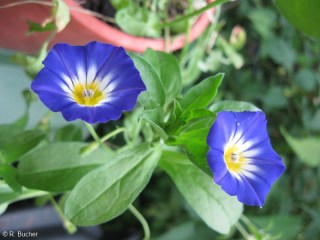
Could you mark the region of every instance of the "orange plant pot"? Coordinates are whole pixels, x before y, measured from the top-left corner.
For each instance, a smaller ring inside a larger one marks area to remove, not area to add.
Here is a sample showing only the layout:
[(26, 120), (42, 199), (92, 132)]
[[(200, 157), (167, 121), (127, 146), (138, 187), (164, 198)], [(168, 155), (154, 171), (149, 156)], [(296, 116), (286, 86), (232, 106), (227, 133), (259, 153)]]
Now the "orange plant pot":
[[(75, 0), (64, 0), (66, 4), (70, 7), (70, 12), (71, 18), (70, 22), (64, 30), (56, 35), (52, 41), (52, 44), (59, 42), (63, 42), (75, 45), (83, 45), (93, 40), (112, 44), (123, 47), (128, 50), (136, 52), (144, 52), (147, 48), (151, 48), (155, 50), (164, 50), (165, 42), (163, 38), (149, 38), (133, 36), (123, 32), (117, 28), (113, 27), (91, 15), (82, 11), (76, 11), (82, 8)], [(48, 38), (49, 33), (34, 33), (26, 36), (28, 28), (26, 20), (40, 23), (50, 16), (51, 7), (33, 3), (25, 3), (27, 4), (17, 5), (12, 7), (0, 9), (0, 47), (31, 53), (37, 52), (44, 41)], [(214, 7), (200, 16), (191, 29), (188, 41), (192, 42), (202, 34), (210, 23), (210, 16), (214, 11)], [(185, 34), (172, 37), (169, 47), (171, 51), (179, 50), (184, 46), (186, 39)], [(0, 7), (12, 3), (12, 0), (5, 0), (0, 2)]]

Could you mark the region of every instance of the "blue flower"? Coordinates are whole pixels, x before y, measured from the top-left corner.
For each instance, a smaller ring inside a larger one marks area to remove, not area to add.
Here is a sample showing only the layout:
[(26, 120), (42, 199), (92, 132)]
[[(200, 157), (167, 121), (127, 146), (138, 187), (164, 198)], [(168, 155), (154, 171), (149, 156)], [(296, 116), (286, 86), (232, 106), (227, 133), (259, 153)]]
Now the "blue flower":
[(126, 53), (123, 48), (96, 42), (91, 42), (84, 46), (71, 46), (67, 44), (56, 44), (48, 54), (45, 60), (43, 61), (44, 67), (37, 75), (31, 86), (32, 90), (37, 93), (42, 102), (51, 110), (55, 112), (60, 111), (65, 119), (69, 121), (81, 119), (89, 123), (104, 122), (111, 120), (116, 120), (120, 118), (123, 111), (130, 111), (135, 107), (138, 96), (141, 92), (147, 90), (140, 76), (131, 59)]
[(285, 169), (285, 167), (280, 157), (273, 149), (270, 142), (266, 128), (267, 122), (263, 112), (231, 112), (223, 111), (218, 114), (215, 122), (210, 130), (207, 140), (210, 149), (207, 155), (208, 163), (213, 173), (215, 183), (219, 184), (225, 192), (232, 196), (236, 195), (239, 201), (247, 205), (262, 207), (272, 184), (281, 176)]

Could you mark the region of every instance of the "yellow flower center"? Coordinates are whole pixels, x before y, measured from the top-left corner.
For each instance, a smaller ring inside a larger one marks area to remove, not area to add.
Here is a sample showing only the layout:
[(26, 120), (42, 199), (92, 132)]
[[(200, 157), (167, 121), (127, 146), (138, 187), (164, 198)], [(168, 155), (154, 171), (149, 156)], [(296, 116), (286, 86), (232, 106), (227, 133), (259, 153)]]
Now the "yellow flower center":
[(241, 153), (240, 154), (237, 147), (233, 145), (233, 146), (227, 148), (224, 154), (224, 159), (227, 166), (228, 170), (236, 173), (240, 172), (244, 164), (246, 163), (244, 158)]
[(103, 92), (99, 89), (99, 85), (97, 83), (93, 82), (89, 84), (85, 84), (85, 85), (79, 82), (75, 83), (72, 96), (73, 98), (78, 104), (86, 106), (94, 106), (98, 104), (104, 97)]

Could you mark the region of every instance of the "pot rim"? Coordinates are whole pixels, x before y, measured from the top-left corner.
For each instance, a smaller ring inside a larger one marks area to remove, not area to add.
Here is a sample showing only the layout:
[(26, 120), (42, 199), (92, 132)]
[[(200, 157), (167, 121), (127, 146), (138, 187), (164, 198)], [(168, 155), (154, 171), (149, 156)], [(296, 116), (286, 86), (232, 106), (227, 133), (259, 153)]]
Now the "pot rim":
[[(116, 28), (115, 28), (93, 16), (82, 11), (75, 11), (74, 8), (82, 8), (76, 1), (72, 0), (65, 0), (66, 4), (70, 7), (70, 13), (73, 19), (79, 22), (82, 27), (88, 29), (89, 27), (91, 31), (100, 38), (111, 44), (121, 46), (131, 51), (138, 52), (144, 52), (147, 48), (151, 48), (155, 50), (165, 50), (165, 40), (162, 38), (151, 38), (141, 37), (130, 35)], [(189, 42), (192, 42), (202, 34), (210, 23), (211, 22), (210, 15), (215, 12), (215, 8), (211, 8), (202, 14), (193, 25), (191, 28), (189, 38)], [(174, 51), (182, 48), (186, 42), (186, 38), (185, 34), (182, 34), (172, 37), (171, 41), (169, 45), (169, 50)], [(213, 0), (209, 0), (208, 2), (214, 1)]]

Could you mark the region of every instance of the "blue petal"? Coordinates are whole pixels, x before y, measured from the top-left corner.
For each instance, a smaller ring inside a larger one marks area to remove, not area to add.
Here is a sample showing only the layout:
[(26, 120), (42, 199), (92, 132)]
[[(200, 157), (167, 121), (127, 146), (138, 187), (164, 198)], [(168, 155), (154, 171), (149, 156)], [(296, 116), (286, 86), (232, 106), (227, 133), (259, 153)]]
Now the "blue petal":
[(264, 141), (269, 138), (268, 135), (266, 127), (267, 122), (265, 116), (266, 115), (262, 112), (258, 111), (256, 112), (237, 112), (233, 113), (236, 120), (235, 122), (237, 130), (236, 129), (237, 133), (235, 136), (234, 143), (238, 143), (239, 142), (241, 143), (252, 140), (258, 143)]
[(235, 118), (233, 112), (221, 112), (217, 114), (217, 116), (216, 120), (214, 123), (209, 132), (207, 140), (207, 144), (212, 148), (218, 149), (222, 151), (224, 151), (224, 149), (226, 145), (236, 132), (236, 125)]
[(81, 68), (86, 72), (87, 71), (86, 62), (86, 50), (84, 46), (71, 46), (67, 44), (56, 44), (49, 53), (46, 58), (43, 62), (45, 68), (60, 75), (63, 74), (67, 76), (72, 80), (79, 79), (78, 73), (78, 69)]
[[(274, 183), (283, 173), (285, 170), (285, 165), (284, 165), (280, 156), (274, 152), (269, 141), (267, 143), (263, 145), (256, 149), (254, 149), (260, 153), (258, 154), (253, 155), (249, 158), (245, 157), (250, 163), (244, 166), (244, 169), (251, 171), (250, 168), (255, 167), (253, 168), (259, 169), (259, 171), (255, 173), (260, 176), (266, 180), (270, 185)], [(244, 153), (244, 156), (246, 156), (246, 153)]]
[(238, 191), (238, 182), (235, 176), (233, 175), (229, 172), (227, 172), (227, 174), (218, 182), (214, 181), (218, 184), (222, 186), (220, 187), (227, 193), (232, 196), (236, 195)]
[(34, 92), (38, 93), (43, 91), (50, 92), (55, 92), (55, 93), (64, 95), (67, 93), (63, 90), (63, 86), (68, 87), (64, 80), (54, 73), (45, 68), (41, 69), (43, 70), (40, 70), (35, 79), (31, 84), (31, 88)]
[(97, 122), (102, 123), (112, 120), (116, 120), (120, 118), (122, 112), (123, 111), (109, 104), (103, 104), (99, 106), (95, 107), (79, 106), (81, 105), (76, 104), (72, 104), (65, 108), (62, 112), (63, 117), (68, 121), (73, 121), (77, 119), (80, 119), (92, 124)]
[(141, 89), (127, 89), (125, 90), (115, 91), (108, 95), (106, 102), (107, 103), (111, 104), (123, 110), (128, 111), (132, 110), (135, 106), (137, 101), (137, 98), (141, 91)]
[(42, 93), (38, 93), (38, 95), (40, 99), (51, 111), (56, 112), (63, 110), (67, 107), (73, 104), (75, 104), (74, 103), (73, 99), (72, 99), (60, 94), (52, 92), (40, 92)]
[(228, 170), (225, 163), (223, 154), (221, 151), (214, 149), (210, 149), (207, 155), (208, 162), (209, 166), (213, 173), (214, 177), (214, 180), (217, 184), (228, 172)]
[(247, 205), (254, 206), (258, 206), (262, 207), (264, 204), (267, 195), (270, 189), (270, 185), (266, 183), (262, 178), (256, 177), (253, 179), (249, 177), (244, 174), (240, 174), (240, 180), (238, 180), (238, 190), (237, 197), (239, 201)]

